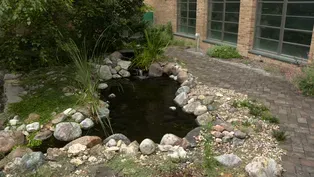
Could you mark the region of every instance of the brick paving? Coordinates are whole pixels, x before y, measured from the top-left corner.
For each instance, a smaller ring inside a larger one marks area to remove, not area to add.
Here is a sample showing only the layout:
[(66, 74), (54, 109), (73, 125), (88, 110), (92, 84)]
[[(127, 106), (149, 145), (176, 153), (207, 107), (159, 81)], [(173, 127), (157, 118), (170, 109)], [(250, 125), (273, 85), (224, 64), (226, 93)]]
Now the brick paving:
[(283, 166), (287, 172), (283, 173), (285, 177), (314, 177), (314, 98), (306, 97), (297, 92), (294, 86), (290, 83), (282, 78), (277, 77), (265, 74), (257, 70), (248, 68), (243, 65), (224, 61), (220, 61), (216, 59), (212, 59), (206, 56), (197, 55), (178, 48), (169, 48), (166, 53), (166, 56), (175, 57), (187, 65), (187, 67), (192, 74), (198, 77), (198, 80), (210, 86), (215, 86), (223, 88), (235, 90), (241, 93), (246, 94), (250, 97), (261, 101), (270, 108), (271, 112), (279, 118), (282, 129), (286, 130), (289, 136), (287, 140), (282, 145), (283, 148), (287, 150), (287, 155), (283, 156)]

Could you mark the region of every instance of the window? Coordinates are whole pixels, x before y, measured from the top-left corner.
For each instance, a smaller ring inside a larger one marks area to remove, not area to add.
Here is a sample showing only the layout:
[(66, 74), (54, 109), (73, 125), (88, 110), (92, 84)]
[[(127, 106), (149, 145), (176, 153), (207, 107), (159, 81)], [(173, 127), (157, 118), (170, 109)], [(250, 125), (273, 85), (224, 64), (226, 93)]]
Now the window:
[(239, 14), (240, 6), (240, 0), (210, 0), (208, 4), (208, 25), (207, 38), (213, 40), (217, 40), (221, 42), (225, 42), (235, 44), (237, 43), (238, 33)]
[(314, 0), (259, 0), (258, 2), (256, 31), (255, 34), (255, 41), (254, 48), (258, 50), (265, 51), (284, 56), (291, 57), (291, 56), (297, 59), (307, 59), (311, 41), (313, 29), (314, 19)]
[(196, 0), (178, 0), (178, 32), (181, 33), (189, 35), (195, 35), (196, 27), (196, 12), (197, 4)]

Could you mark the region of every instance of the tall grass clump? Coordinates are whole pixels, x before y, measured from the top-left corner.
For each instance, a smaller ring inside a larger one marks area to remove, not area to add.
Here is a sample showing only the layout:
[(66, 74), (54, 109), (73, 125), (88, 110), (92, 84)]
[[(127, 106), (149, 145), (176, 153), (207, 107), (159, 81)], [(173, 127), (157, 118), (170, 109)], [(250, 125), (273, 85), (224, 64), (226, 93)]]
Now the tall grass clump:
[(208, 56), (218, 58), (227, 59), (238, 58), (242, 58), (242, 57), (239, 53), (236, 48), (230, 46), (222, 45), (216, 45), (208, 49), (207, 54)]
[(305, 95), (309, 95), (314, 96), (314, 65), (310, 65), (312, 66), (308, 66), (304, 68), (303, 67), (302, 73), (297, 79), (297, 83), (299, 88), (302, 92)]
[(84, 103), (88, 103), (91, 107), (92, 114), (95, 116), (101, 125), (106, 135), (108, 135), (107, 128), (113, 133), (109, 117), (104, 120), (99, 116), (99, 110), (100, 106), (98, 92), (99, 76), (98, 72), (95, 76), (94, 71), (93, 73), (96, 64), (96, 70), (98, 71), (97, 65), (98, 61), (98, 57), (95, 56), (95, 52), (101, 40), (100, 37), (94, 48), (92, 55), (89, 57), (87, 50), (84, 43), (83, 44), (81, 50), (72, 39), (63, 45), (63, 49), (67, 52), (69, 56), (72, 60), (74, 64), (76, 76), (75, 75), (75, 80), (78, 85), (83, 92), (82, 96), (80, 101)]
[(147, 28), (144, 32), (145, 36), (145, 42), (142, 49), (136, 51), (134, 60), (132, 62), (133, 66), (136, 67), (147, 70), (150, 65), (154, 62), (162, 60), (165, 49), (169, 44), (173, 37), (172, 34), (171, 26), (169, 24), (166, 26), (161, 26), (151, 27)]

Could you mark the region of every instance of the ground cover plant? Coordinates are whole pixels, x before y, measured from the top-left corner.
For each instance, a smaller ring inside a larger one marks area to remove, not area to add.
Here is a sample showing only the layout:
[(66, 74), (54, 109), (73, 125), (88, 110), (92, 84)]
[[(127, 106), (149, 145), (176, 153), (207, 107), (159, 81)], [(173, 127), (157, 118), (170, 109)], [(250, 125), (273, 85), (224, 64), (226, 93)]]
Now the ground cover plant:
[(237, 58), (241, 58), (241, 56), (238, 52), (236, 48), (230, 46), (224, 45), (216, 45), (208, 49), (207, 54), (208, 56), (218, 58), (226, 59)]

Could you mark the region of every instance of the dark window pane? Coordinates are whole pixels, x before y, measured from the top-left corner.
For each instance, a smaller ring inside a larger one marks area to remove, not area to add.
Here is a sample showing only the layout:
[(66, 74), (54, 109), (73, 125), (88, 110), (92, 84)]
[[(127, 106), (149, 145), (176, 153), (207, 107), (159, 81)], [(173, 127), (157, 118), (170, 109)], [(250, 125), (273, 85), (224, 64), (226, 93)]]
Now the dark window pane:
[(221, 32), (211, 31), (210, 39), (211, 38), (221, 40), (222, 33)]
[(195, 28), (193, 27), (188, 27), (188, 34), (195, 35)]
[(237, 35), (226, 33), (224, 33), (224, 41), (225, 41), (233, 43), (237, 43)]
[(196, 25), (196, 19), (189, 19), (188, 22), (188, 26), (190, 26), (195, 27)]
[(285, 43), (283, 44), (282, 53), (284, 54), (297, 57), (302, 58), (308, 58), (309, 48), (309, 47), (298, 46), (294, 45), (286, 44)]
[(212, 20), (211, 25), (211, 29), (216, 30), (222, 30), (222, 22), (213, 22)]
[(285, 28), (299, 29), (312, 31), (313, 30), (314, 18), (305, 18), (291, 17), (287, 17), (286, 20)]
[(310, 45), (311, 43), (312, 33), (308, 33), (292, 31), (285, 30), (284, 35), (284, 41), (296, 43), (307, 45)]
[(226, 3), (226, 12), (239, 12), (240, 7), (240, 3)]
[(239, 13), (225, 13), (225, 21), (235, 22), (239, 22)]
[(187, 11), (188, 10), (187, 7), (187, 3), (181, 3), (180, 5), (179, 3), (180, 11)]
[(187, 11), (181, 11), (180, 13), (180, 17), (187, 17)]
[(188, 29), (186, 26), (179, 26), (179, 32), (186, 33), (187, 33)]
[(223, 19), (223, 14), (218, 12), (213, 12), (212, 15), (212, 20), (217, 20), (222, 21)]
[(227, 33), (228, 32), (238, 33), (238, 24), (226, 23), (225, 24), (224, 29)]
[(255, 46), (256, 49), (260, 49), (274, 52), (277, 52), (278, 46), (278, 42), (272, 41), (262, 39), (258, 39), (257, 37), (256, 41)]
[(180, 2), (187, 2), (187, 0), (180, 0)]
[(189, 10), (197, 11), (196, 10), (196, 3), (189, 3)]
[(278, 29), (269, 28), (263, 27), (259, 27), (258, 29), (257, 27), (256, 36), (264, 38), (274, 39), (275, 40), (279, 40), (280, 32), (280, 30)]
[(283, 3), (259, 3), (260, 8), (261, 10), (261, 14), (275, 14), (282, 15)]
[(196, 18), (196, 11), (189, 11), (189, 18)]
[(299, 4), (295, 3), (288, 4), (287, 9), (287, 15), (304, 16), (314, 16), (314, 0), (313, 3), (303, 3), (305, 4), (297, 3)]
[(217, 11), (222, 12), (223, 10), (223, 3), (212, 3), (212, 11)]
[(187, 1), (196, 3), (198, 1), (196, 0), (189, 0)]
[(281, 25), (281, 18), (282, 17), (278, 16), (263, 15), (261, 16), (260, 25), (271, 26), (280, 27)]
[(187, 26), (188, 24), (187, 23), (187, 19), (185, 18), (180, 18), (179, 26), (180, 25)]
[(213, 0), (213, 2), (223, 2), (225, 0)]

